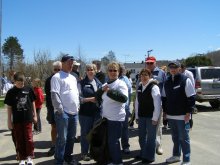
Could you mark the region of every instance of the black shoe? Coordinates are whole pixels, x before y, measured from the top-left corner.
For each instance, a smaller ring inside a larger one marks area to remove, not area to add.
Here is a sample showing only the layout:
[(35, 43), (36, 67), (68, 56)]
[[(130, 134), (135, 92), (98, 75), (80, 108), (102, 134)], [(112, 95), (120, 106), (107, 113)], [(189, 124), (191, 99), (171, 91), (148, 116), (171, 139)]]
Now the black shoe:
[(77, 160), (73, 160), (71, 161), (64, 161), (69, 165), (80, 165), (82, 164), (76, 161)]
[(130, 149), (129, 148), (125, 148), (124, 150), (123, 148), (123, 152), (126, 154), (130, 154)]
[(139, 155), (137, 155), (137, 157), (136, 155), (134, 159), (137, 160), (142, 160), (141, 156)]
[(80, 143), (80, 136), (76, 136), (78, 137), (74, 137), (74, 142), (76, 143)]
[(150, 163), (154, 162), (154, 160), (142, 159), (142, 163), (146, 164), (150, 164)]
[(53, 156), (55, 153), (55, 146), (54, 146), (52, 147), (51, 147), (47, 154), (49, 156)]
[(82, 154), (82, 160), (85, 161), (90, 161), (91, 159), (89, 155), (90, 154)]

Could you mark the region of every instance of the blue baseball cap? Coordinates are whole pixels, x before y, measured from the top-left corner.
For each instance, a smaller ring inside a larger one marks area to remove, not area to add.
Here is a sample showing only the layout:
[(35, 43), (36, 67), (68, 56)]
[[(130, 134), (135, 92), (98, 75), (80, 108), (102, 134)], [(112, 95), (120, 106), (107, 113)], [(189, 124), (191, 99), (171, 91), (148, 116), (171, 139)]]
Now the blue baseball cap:
[(67, 54), (68, 55), (65, 55), (62, 57), (61, 62), (66, 62), (68, 60), (74, 60), (74, 57)]

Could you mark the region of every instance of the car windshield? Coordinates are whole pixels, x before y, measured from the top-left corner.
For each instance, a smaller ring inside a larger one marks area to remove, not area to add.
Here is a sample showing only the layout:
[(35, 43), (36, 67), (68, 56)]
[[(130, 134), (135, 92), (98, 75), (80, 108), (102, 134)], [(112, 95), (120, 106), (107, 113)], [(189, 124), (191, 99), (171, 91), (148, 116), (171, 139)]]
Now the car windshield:
[(214, 69), (201, 69), (201, 78), (204, 79), (220, 79), (220, 68), (218, 69), (214, 68), (216, 69), (212, 68)]

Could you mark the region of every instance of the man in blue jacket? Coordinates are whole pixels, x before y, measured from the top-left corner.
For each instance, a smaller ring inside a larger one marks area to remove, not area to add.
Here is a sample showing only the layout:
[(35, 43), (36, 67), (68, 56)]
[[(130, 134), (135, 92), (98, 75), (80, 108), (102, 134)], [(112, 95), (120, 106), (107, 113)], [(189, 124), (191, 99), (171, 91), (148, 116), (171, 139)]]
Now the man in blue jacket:
[(164, 114), (164, 118), (168, 119), (169, 127), (170, 125), (172, 138), (174, 144), (173, 149), (173, 156), (165, 160), (168, 164), (173, 163), (180, 161), (181, 151), (182, 149), (183, 157), (183, 161), (180, 165), (190, 165), (190, 156), (191, 152), (190, 147), (190, 138), (189, 136), (190, 124), (189, 122), (192, 111), (195, 104), (195, 91), (193, 86), (191, 80), (184, 75), (180, 73), (180, 64), (176, 61), (169, 63), (168, 67), (169, 67), (171, 75), (167, 79), (164, 84), (164, 87), (162, 93), (162, 103)]

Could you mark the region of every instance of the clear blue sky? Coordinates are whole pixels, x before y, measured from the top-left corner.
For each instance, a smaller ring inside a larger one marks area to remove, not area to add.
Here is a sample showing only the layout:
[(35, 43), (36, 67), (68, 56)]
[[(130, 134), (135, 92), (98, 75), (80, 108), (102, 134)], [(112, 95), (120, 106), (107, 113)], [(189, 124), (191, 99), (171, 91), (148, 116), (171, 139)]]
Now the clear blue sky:
[(87, 60), (99, 59), (106, 55), (108, 51), (112, 50), (120, 62), (138, 62), (143, 61), (148, 49), (153, 49), (152, 54), (159, 60), (172, 60), (186, 58), (195, 53), (204, 53), (220, 49), (220, 12), (219, 8), (220, 4), (220, 0), (3, 0), (2, 25), (2, 45), (7, 37), (14, 36), (18, 38), (19, 42), (22, 46), (26, 60), (31, 61), (33, 58), (34, 51), (49, 51), (52, 59), (58, 56), (60, 52), (68, 53), (76, 56), (79, 46), (81, 47), (81, 52)]

